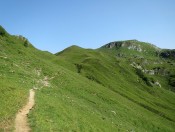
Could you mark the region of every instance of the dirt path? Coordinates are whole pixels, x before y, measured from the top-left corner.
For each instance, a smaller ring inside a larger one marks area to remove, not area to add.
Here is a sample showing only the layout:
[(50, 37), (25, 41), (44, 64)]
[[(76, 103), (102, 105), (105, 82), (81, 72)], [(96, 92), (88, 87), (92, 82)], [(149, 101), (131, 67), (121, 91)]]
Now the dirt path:
[(29, 132), (30, 130), (27, 120), (27, 115), (34, 105), (34, 101), (35, 91), (32, 89), (30, 90), (29, 99), (27, 103), (17, 114), (15, 121), (15, 132)]

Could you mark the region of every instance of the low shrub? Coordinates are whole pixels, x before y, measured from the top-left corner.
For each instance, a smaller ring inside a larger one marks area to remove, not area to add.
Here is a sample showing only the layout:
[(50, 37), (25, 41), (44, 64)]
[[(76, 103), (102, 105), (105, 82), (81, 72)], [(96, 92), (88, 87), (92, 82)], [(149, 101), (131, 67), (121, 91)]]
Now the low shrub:
[(150, 79), (146, 76), (144, 74), (140, 69), (136, 69), (136, 73), (147, 85), (152, 87), (152, 85)]
[(0, 36), (4, 36), (6, 33), (5, 29), (1, 26), (0, 27)]

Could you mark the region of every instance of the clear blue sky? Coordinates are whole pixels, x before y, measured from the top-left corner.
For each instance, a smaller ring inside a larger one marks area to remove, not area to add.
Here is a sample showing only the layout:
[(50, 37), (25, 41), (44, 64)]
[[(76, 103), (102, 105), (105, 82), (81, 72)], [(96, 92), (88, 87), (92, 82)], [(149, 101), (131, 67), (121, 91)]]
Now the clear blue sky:
[(36, 47), (42, 50), (46, 50), (55, 53), (71, 45), (78, 45), (85, 48), (97, 48), (107, 43), (112, 41), (134, 39), (138, 40), (152, 43), (162, 48), (175, 48), (175, 0), (0, 0), (1, 9), (0, 18), (0, 23), (9, 33), (14, 34), (20, 34), (28, 38), (31, 43)]

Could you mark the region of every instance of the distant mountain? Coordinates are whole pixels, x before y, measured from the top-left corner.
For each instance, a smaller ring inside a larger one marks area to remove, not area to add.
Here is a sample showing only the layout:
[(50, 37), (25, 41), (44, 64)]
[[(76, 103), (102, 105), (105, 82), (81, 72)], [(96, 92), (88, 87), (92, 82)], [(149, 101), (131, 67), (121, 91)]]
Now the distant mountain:
[(29, 89), (35, 89), (35, 105), (28, 115), (28, 119), (29, 125), (32, 131), (121, 131), (175, 131), (175, 69), (174, 50), (161, 49), (149, 43), (142, 42), (135, 40), (119, 41), (111, 42), (95, 50), (82, 48), (75, 45), (71, 46), (60, 52), (53, 54), (36, 49), (25, 37), (21, 36), (10, 35), (1, 26), (0, 29), (0, 114), (0, 131), (13, 131), (15, 117), (18, 110), (22, 108), (28, 99)]

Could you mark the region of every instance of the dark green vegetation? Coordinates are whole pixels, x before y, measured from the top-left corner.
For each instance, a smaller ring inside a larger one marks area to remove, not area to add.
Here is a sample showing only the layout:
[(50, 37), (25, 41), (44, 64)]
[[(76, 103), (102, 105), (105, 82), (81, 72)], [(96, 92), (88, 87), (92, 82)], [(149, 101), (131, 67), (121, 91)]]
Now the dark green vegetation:
[(37, 89), (35, 99), (36, 103), (34, 108), (29, 115), (29, 122), (33, 131), (121, 131), (166, 131), (173, 132), (175, 129), (175, 78), (175, 63), (173, 55), (166, 57), (162, 54), (170, 50), (162, 50), (150, 44), (133, 40), (114, 42), (108, 44), (96, 50), (86, 49), (76, 46), (72, 46), (54, 55), (48, 52), (44, 52), (36, 49), (30, 44), (28, 40), (21, 36), (13, 36), (6, 33), (7, 35), (0, 35), (0, 119), (0, 131), (7, 130), (13, 130), (15, 114), (26, 102), (28, 95), (28, 90), (32, 88)]
[(160, 56), (164, 58), (175, 59), (175, 50), (163, 50), (160, 54)]
[(4, 28), (0, 25), (0, 36), (5, 36), (7, 33)]

